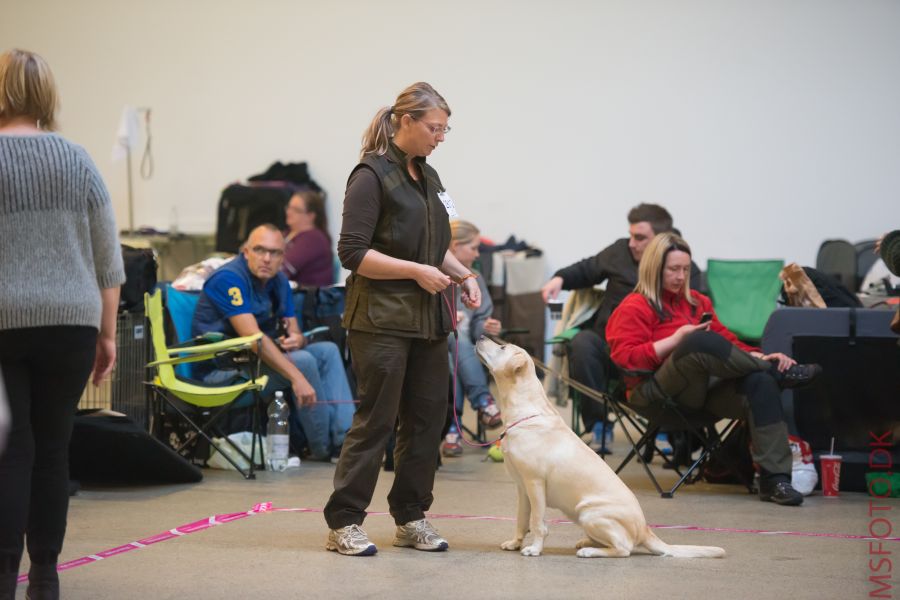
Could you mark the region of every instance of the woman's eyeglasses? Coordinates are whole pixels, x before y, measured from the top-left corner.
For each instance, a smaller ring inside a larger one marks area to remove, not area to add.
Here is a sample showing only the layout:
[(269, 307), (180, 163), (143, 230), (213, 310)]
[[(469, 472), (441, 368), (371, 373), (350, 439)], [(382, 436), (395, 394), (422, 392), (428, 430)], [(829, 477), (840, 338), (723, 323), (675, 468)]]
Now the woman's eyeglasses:
[(413, 119), (420, 122), (429, 130), (432, 135), (436, 135), (439, 133), (447, 134), (451, 131), (451, 127), (449, 126), (433, 125), (419, 119), (411, 115), (410, 115)]

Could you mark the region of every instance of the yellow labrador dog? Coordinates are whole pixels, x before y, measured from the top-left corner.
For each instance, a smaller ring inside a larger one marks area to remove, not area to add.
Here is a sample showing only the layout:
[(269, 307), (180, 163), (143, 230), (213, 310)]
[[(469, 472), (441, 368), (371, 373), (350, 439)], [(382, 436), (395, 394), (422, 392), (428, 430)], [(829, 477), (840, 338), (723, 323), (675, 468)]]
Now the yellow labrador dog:
[[(506, 431), (501, 444), (507, 469), (517, 486), (518, 496), (517, 526), (514, 538), (501, 544), (503, 550), (520, 550), (524, 556), (540, 556), (548, 529), (544, 522), (546, 506), (559, 509), (570, 519), (581, 526), (587, 536), (576, 544), (578, 557), (628, 557), (635, 549), (662, 556), (689, 557), (722, 557), (726, 552), (720, 547), (666, 544), (651, 531), (636, 497), (610, 467), (569, 428), (551, 404), (536, 376), (533, 362), (524, 350), (512, 344), (501, 345), (483, 337), (476, 345), (477, 354), (495, 378), (499, 392), (498, 400)], [(523, 539), (530, 529), (533, 534), (533, 543), (523, 548)]]

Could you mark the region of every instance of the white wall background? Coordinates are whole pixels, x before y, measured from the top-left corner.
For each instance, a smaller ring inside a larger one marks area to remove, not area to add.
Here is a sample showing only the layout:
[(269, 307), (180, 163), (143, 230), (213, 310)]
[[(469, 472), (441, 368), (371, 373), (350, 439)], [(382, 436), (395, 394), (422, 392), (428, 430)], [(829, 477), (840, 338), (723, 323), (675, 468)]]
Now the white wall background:
[(707, 258), (783, 258), (811, 265), (820, 241), (832, 237), (864, 239), (900, 225), (900, 2), (893, 0), (645, 0), (457, 0), (453, 2), (261, 0), (29, 0), (0, 0), (0, 48), (23, 47), (45, 55), (55, 72), (62, 96), (61, 133), (88, 148), (109, 184), (121, 228), (127, 226), (126, 166), (109, 158), (122, 105), (152, 106), (155, 176), (147, 182), (135, 177), (136, 224), (167, 228), (175, 206), (182, 231), (214, 231), (218, 195), (227, 184), (265, 170), (272, 161), (309, 161), (312, 176), (328, 191), (333, 232), (338, 232), (344, 182), (357, 157), (360, 135), (378, 107), (390, 104), (402, 88), (416, 80), (430, 81), (451, 103), (453, 132), (431, 158), (463, 216), (479, 225), (485, 235), (500, 241), (511, 233), (545, 249), (551, 270), (593, 253), (626, 232), (625, 213), (640, 201), (668, 206), (703, 266)]

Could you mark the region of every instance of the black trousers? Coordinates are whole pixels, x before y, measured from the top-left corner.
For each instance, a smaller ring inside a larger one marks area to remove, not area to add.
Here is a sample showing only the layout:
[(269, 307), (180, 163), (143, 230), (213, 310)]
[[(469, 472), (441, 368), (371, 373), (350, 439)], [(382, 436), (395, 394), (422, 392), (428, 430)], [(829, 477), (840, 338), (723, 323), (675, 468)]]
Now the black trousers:
[(69, 497), (68, 480), (69, 471), (68, 452), (76, 407), (92, 369), (96, 350), (97, 329), (91, 327), (57, 326), (0, 331), (0, 362), (11, 412), (11, 428), (6, 449), (0, 460), (0, 570), (6, 572), (17, 571), (26, 539), (31, 562), (35, 564), (54, 564), (62, 548), (65, 532)]
[(634, 389), (629, 401), (648, 408), (669, 398), (688, 410), (704, 409), (723, 418), (741, 418), (747, 420), (751, 439), (751, 454), (765, 476), (791, 476), (792, 456), (788, 441), (788, 432), (783, 413), (774, 364), (751, 356), (714, 332), (695, 332), (684, 339), (653, 375)]
[(334, 491), (324, 509), (325, 519), (331, 529), (362, 523), (374, 492), (387, 442), (399, 418), (394, 456), (394, 483), (388, 495), (389, 511), (398, 525), (423, 518), (433, 500), (432, 492), (439, 451), (440, 436), (447, 412), (449, 371), (446, 339), (424, 340), (355, 331), (348, 332), (348, 340), (360, 403), (344, 442), (334, 478)]
[[(615, 366), (610, 357), (610, 352), (608, 344), (595, 330), (585, 329), (576, 334), (571, 343), (571, 348), (569, 356), (571, 377), (576, 381), (585, 385), (594, 390), (605, 393), (609, 391), (610, 380), (616, 375), (617, 371)], [(582, 395), (580, 406), (581, 416), (585, 430), (590, 432), (596, 423), (608, 420), (604, 404)]]

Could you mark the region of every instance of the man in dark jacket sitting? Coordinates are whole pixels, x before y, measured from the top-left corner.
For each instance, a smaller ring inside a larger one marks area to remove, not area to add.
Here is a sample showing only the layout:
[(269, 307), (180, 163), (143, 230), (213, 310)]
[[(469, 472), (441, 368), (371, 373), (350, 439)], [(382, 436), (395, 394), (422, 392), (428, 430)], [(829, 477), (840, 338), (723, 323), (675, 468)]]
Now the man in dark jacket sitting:
[[(637, 282), (638, 265), (644, 250), (656, 234), (672, 231), (674, 221), (667, 209), (655, 204), (639, 204), (628, 212), (629, 237), (618, 240), (595, 255), (558, 270), (541, 289), (544, 302), (555, 299), (561, 290), (589, 288), (607, 281), (600, 307), (593, 317), (573, 339), (569, 358), (572, 375), (575, 380), (597, 391), (607, 392), (616, 371), (609, 355), (609, 348), (605, 339), (605, 328), (609, 317), (625, 296), (632, 292)], [(605, 434), (607, 441), (612, 440), (612, 430), (602, 405), (586, 399), (581, 404), (581, 415), (585, 430), (593, 432), (592, 448), (606, 447), (601, 442)], [(700, 270), (692, 261), (691, 289), (700, 289)]]

